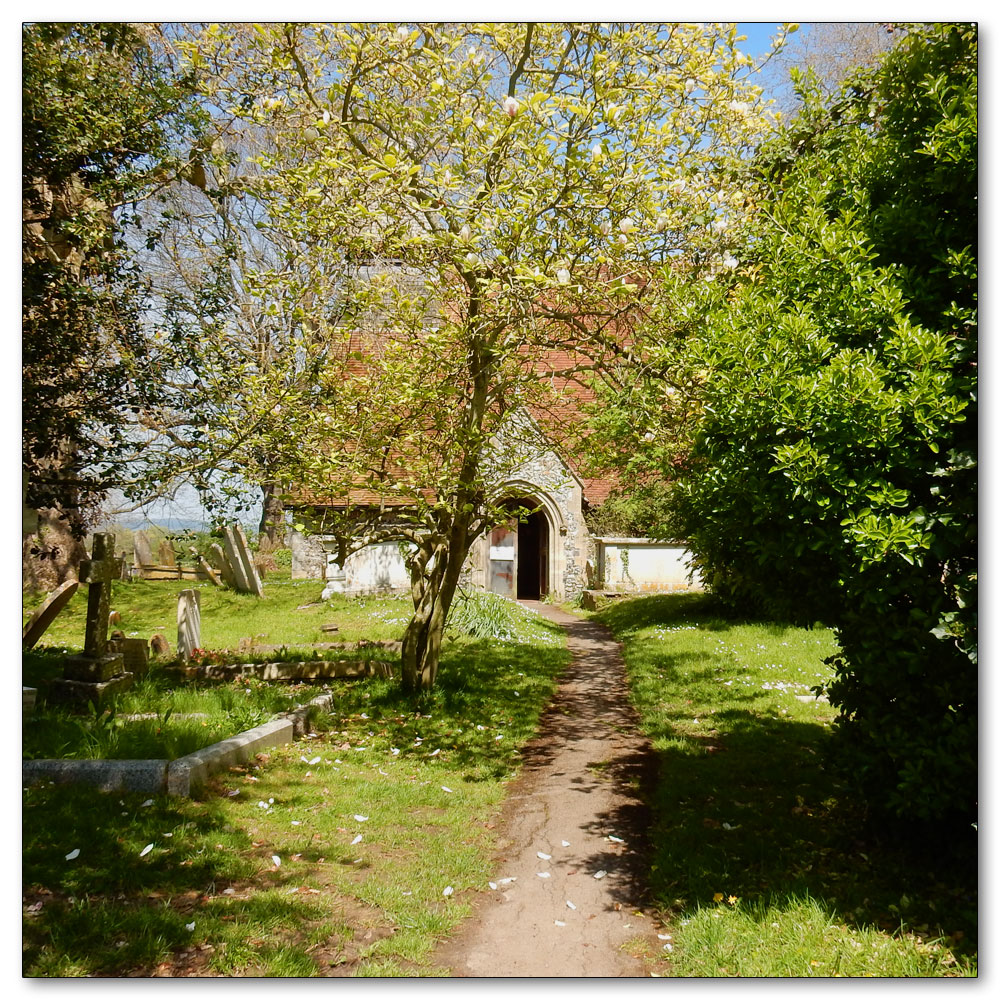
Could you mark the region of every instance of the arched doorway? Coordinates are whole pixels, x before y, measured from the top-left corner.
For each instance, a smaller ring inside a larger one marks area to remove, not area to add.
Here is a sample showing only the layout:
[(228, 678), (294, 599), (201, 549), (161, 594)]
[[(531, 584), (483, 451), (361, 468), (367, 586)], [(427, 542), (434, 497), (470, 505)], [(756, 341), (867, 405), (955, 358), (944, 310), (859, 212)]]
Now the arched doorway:
[(493, 528), (490, 539), (490, 567), (488, 588), (493, 592), (520, 599), (537, 600), (549, 593), (550, 533), (549, 519), (536, 501), (526, 498), (508, 500), (505, 505), (512, 513), (511, 521)]

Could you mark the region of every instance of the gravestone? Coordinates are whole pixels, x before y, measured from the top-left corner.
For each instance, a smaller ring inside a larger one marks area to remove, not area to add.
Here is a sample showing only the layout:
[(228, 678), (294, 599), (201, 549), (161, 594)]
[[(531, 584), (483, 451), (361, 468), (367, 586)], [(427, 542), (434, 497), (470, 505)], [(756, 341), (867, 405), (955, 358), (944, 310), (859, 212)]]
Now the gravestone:
[(195, 558), (203, 575), (207, 577), (214, 586), (222, 586), (221, 582), (217, 573), (209, 563), (198, 551), (194, 546), (190, 546), (189, 551)]
[(121, 637), (109, 640), (108, 646), (110, 652), (122, 653), (125, 671), (138, 676), (145, 676), (149, 669), (149, 644), (146, 639)]
[(201, 643), (200, 632), (200, 593), (196, 590), (183, 590), (178, 596), (177, 624), (178, 628), (178, 652), (182, 659), (189, 660), (194, 650), (200, 648)]
[(22, 634), (22, 645), (24, 649), (30, 649), (36, 644), (55, 618), (71, 599), (79, 587), (78, 581), (67, 581), (47, 596), (43, 603), (32, 615), (24, 627)]
[(91, 559), (81, 561), (79, 574), (80, 582), (88, 585), (88, 603), (84, 649), (84, 654), (68, 657), (65, 662), (63, 680), (51, 682), (50, 696), (57, 700), (92, 701), (98, 705), (107, 694), (125, 689), (131, 685), (133, 674), (125, 672), (123, 654), (108, 650), (108, 622), (110, 611), (111, 582), (120, 576), (120, 565), (114, 556), (113, 535), (98, 533), (94, 535)]
[(107, 649), (110, 608), (111, 582), (119, 576), (120, 568), (113, 554), (113, 536), (99, 533), (94, 535), (91, 559), (82, 561), (80, 567), (80, 582), (88, 585), (88, 602), (84, 648), (84, 654), (67, 658), (64, 674), (67, 678), (80, 681), (104, 681), (115, 675), (123, 672), (123, 660), (120, 654), (109, 654)]
[(210, 546), (209, 555), (210, 560), (221, 576), (224, 583), (232, 589), (237, 589), (236, 579), (232, 569), (226, 556), (221, 547), (218, 543), (214, 543)]
[(144, 566), (154, 565), (154, 560), (150, 543), (144, 532), (140, 530), (135, 530), (133, 537), (134, 563), (137, 567)]
[(160, 544), (158, 552), (161, 565), (172, 567), (177, 565), (176, 558), (173, 547), (167, 539), (163, 539)]
[(155, 633), (150, 640), (150, 645), (151, 651), (154, 656), (170, 656), (170, 646), (168, 640), (161, 633)]
[(243, 529), (241, 525), (235, 524), (232, 529), (238, 552), (245, 568), (249, 591), (259, 597), (263, 597), (263, 588), (261, 579)]
[(251, 593), (251, 586), (241, 554), (238, 547), (235, 533), (231, 527), (226, 527), (223, 531), (223, 541), (225, 554), (235, 582), (235, 589), (242, 593)]

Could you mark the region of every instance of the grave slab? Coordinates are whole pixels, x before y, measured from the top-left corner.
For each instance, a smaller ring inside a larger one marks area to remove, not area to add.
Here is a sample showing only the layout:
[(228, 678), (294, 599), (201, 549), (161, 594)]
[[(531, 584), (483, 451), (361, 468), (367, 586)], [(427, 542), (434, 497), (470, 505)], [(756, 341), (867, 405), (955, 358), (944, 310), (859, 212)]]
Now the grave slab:
[(134, 562), (137, 567), (145, 565), (150, 565), (154, 564), (151, 545), (147, 537), (143, 531), (138, 530), (133, 533), (133, 540)]

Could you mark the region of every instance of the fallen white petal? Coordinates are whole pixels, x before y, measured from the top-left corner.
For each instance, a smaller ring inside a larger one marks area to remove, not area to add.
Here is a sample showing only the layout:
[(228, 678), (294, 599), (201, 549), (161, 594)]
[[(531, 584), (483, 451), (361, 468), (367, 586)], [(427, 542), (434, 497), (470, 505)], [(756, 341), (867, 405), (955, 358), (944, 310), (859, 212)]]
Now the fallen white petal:
[(536, 873), (539, 878), (548, 878), (550, 877), (550, 873), (548, 872), (540, 872)]
[(567, 899), (566, 904), (566, 905), (569, 909), (573, 910), (577, 909), (576, 905), (572, 902), (568, 900)]
[(141, 804), (141, 808), (149, 807), (153, 805), (153, 799), (148, 799)]
[(661, 940), (667, 941), (672, 940), (672, 936), (668, 934), (658, 934), (657, 937)]
[(559, 920), (555, 920), (554, 922), (556, 926), (564, 927), (567, 924), (563, 921)]
[(536, 855), (539, 859), (546, 860), (550, 860), (552, 855), (540, 851)]
[(138, 856), (143, 857), (149, 853), (153, 849), (154, 843), (151, 843), (145, 846)]
[(354, 819), (358, 822), (364, 822), (370, 817), (358, 814), (354, 814)]
[(440, 753), (440, 748), (436, 748), (429, 756), (433, 757)]
[(197, 923), (193, 921), (184, 925), (187, 931), (192, 932), (194, 931), (196, 924)]
[(618, 843), (624, 843), (624, 840), (621, 838), (613, 835), (609, 835), (608, 839), (613, 842)]
[(604, 878), (607, 874), (607, 870), (600, 870), (592, 876), (595, 879), (600, 879)]
[(228, 793), (228, 797), (235, 797), (239, 795), (240, 795), (240, 789), (237, 789), (233, 790)]
[(562, 839), (561, 844), (563, 847), (567, 847), (571, 846), (569, 841), (563, 840)]
[(317, 756), (306, 762), (311, 765), (315, 765), (321, 761), (321, 756)]
[(488, 884), (490, 889), (495, 890), (498, 888), (498, 884), (494, 882), (490, 881)]
[(301, 821), (291, 821), (291, 825), (296, 826), (301, 825)]
[(443, 896), (449, 896), (453, 894), (454, 890), (452, 886), (447, 886), (443, 891)]
[(452, 789), (446, 786), (441, 786), (442, 790), (448, 793), (452, 793)]
[(272, 861), (276, 867), (280, 867), (281, 863), (280, 857), (276, 855), (272, 855), (271, 858)]
[(361, 834), (358, 834), (351, 843), (353, 845), (357, 844), (361, 842), (363, 838)]
[(77, 848), (68, 853), (65, 857), (67, 861), (76, 859), (80, 853), (80, 849)]
[(669, 943), (667, 943), (663, 945), (663, 950), (667, 951), (668, 952), (672, 952), (673, 950), (673, 945)]
[(499, 884), (507, 884), (516, 881), (516, 877), (506, 877), (499, 879)]
[(223, 890), (223, 894), (230, 895), (234, 895), (236, 891), (233, 887), (229, 887)]

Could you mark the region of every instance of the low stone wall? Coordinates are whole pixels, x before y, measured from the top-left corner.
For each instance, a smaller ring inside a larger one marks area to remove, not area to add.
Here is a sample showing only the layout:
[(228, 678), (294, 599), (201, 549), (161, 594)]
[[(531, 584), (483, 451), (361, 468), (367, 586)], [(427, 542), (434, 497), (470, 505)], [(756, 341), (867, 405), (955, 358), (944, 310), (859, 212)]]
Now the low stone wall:
[(595, 537), (594, 541), (597, 589), (626, 593), (639, 593), (702, 590), (704, 586), (699, 576), (690, 569), (691, 554), (684, 546), (635, 537)]

